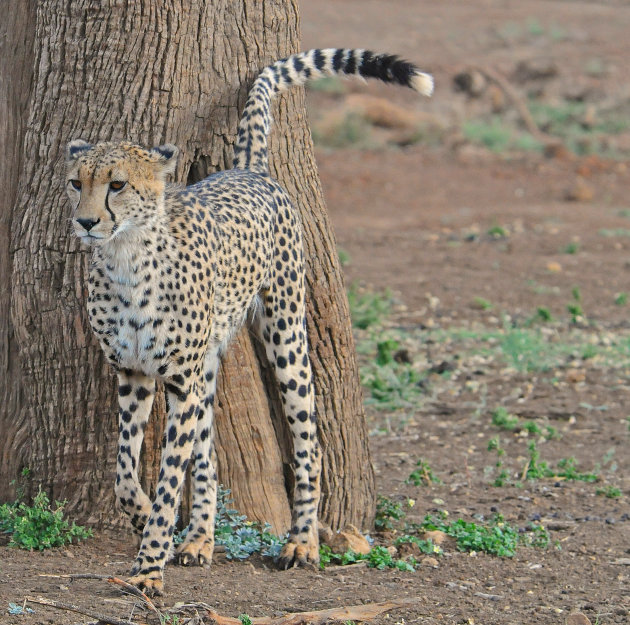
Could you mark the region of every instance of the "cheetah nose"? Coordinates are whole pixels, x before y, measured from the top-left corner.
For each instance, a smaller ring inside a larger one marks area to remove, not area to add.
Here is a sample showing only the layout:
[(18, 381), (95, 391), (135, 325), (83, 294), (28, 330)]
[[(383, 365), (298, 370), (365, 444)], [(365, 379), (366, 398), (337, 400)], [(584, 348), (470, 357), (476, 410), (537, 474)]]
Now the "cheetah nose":
[(89, 232), (94, 226), (100, 222), (100, 218), (95, 220), (96, 219), (86, 218), (79, 218), (75, 220), (85, 229), (85, 230)]

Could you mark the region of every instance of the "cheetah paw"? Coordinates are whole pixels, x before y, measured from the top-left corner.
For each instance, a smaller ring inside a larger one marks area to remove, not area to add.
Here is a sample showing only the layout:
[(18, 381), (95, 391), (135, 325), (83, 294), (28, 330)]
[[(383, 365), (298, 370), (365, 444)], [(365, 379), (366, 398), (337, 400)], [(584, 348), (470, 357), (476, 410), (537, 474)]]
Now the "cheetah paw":
[(177, 563), (183, 566), (208, 566), (211, 564), (213, 555), (214, 543), (209, 541), (200, 545), (199, 543), (188, 543), (179, 547), (176, 554), (176, 559)]
[(162, 578), (150, 578), (145, 575), (139, 574), (126, 579), (126, 582), (136, 587), (150, 597), (162, 596), (164, 591), (164, 586)]
[(306, 544), (299, 544), (290, 540), (283, 548), (277, 560), (278, 565), (285, 570), (292, 567), (302, 566), (310, 568), (315, 568), (319, 563), (319, 547), (316, 541)]

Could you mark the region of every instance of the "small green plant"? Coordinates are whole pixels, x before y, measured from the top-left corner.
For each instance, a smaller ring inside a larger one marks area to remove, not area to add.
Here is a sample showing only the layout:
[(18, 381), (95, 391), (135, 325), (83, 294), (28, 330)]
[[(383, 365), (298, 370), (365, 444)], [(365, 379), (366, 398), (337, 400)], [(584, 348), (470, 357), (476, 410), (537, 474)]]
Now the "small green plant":
[(20, 605), (13, 602), (9, 602), (8, 607), (8, 614), (12, 615), (16, 615), (20, 616), (32, 613), (34, 612), (34, 610), (24, 605)]
[(29, 550), (43, 550), (49, 548), (61, 546), (92, 537), (92, 530), (79, 526), (74, 523), (70, 524), (64, 517), (64, 510), (65, 502), (56, 502), (54, 511), (51, 507), (47, 494), (40, 490), (33, 500), (33, 505), (29, 506), (25, 503), (3, 504), (0, 508), (0, 531), (12, 535), (9, 545)]
[(519, 418), (509, 413), (506, 408), (499, 406), (492, 412), (492, 424), (504, 430), (513, 430), (517, 428), (519, 424)]
[(159, 616), (160, 620), (160, 625), (180, 625), (181, 621), (180, 617), (178, 615), (168, 614), (161, 613)]
[(522, 429), (533, 435), (540, 434), (543, 432), (540, 426), (534, 421), (528, 420), (521, 424)]
[[(513, 557), (519, 544), (532, 544), (531, 529), (525, 531), (522, 537), (518, 530), (506, 522), (501, 514), (496, 514), (486, 522), (470, 522), (460, 519), (453, 522), (448, 522), (443, 515), (427, 515), (421, 525), (424, 530), (439, 530), (454, 538), (460, 551), (467, 551), (482, 552), (503, 557)], [(537, 543), (540, 543), (540, 536), (541, 530), (536, 530)]]
[(573, 457), (567, 457), (569, 458), (564, 458), (558, 461), (557, 465), (559, 469), (554, 476), (563, 478), (567, 480), (590, 482), (596, 482), (599, 480), (599, 476), (594, 473), (583, 473), (577, 470), (577, 460)]
[(377, 353), (374, 361), (361, 368), (361, 383), (370, 392), (370, 397), (366, 399), (366, 403), (374, 404), (383, 410), (397, 410), (414, 406), (424, 393), (421, 384), (422, 376), (413, 366), (405, 362), (397, 362), (394, 355), (401, 349), (398, 341), (391, 339), (385, 339), (377, 343), (376, 347)]
[(578, 253), (579, 249), (579, 243), (575, 242), (571, 242), (565, 246), (562, 250), (563, 253), (573, 255)]
[(482, 310), (491, 310), (493, 306), (491, 302), (485, 298), (479, 297), (473, 297), (473, 307)]
[(440, 555), (444, 552), (439, 546), (434, 544), (432, 540), (428, 540), (422, 539), (417, 536), (408, 534), (404, 534), (396, 539), (394, 542), (394, 546), (399, 547), (403, 545), (413, 545), (417, 547), (420, 553), (431, 555)]
[(394, 530), (395, 522), (403, 520), (406, 515), (401, 504), (390, 499), (382, 495), (380, 495), (377, 500), (375, 520), (375, 528), (380, 531), (387, 530)]
[(618, 306), (624, 306), (627, 304), (628, 298), (628, 293), (624, 292), (622, 292), (615, 295), (614, 303)]
[(348, 252), (342, 248), (337, 248), (337, 251), (339, 260), (341, 267), (345, 267), (350, 264), (350, 260), (351, 262), (350, 256)]
[(622, 494), (620, 489), (611, 485), (607, 485), (596, 489), (596, 495), (600, 495), (609, 498), (613, 499), (620, 498)]
[(352, 551), (348, 551), (342, 554), (334, 553), (328, 545), (320, 545), (320, 568), (324, 569), (328, 565), (334, 563), (342, 565), (347, 565), (365, 561), (369, 567), (381, 570), (388, 568), (394, 568), (403, 571), (407, 571), (411, 572), (415, 571), (416, 563), (414, 558), (410, 557), (406, 560), (394, 558), (385, 546), (375, 546), (366, 554), (360, 554)]
[(440, 484), (441, 480), (435, 476), (431, 468), (428, 463), (422, 459), (419, 459), (416, 464), (417, 468), (412, 471), (406, 481), (407, 484), (412, 484), (416, 486), (430, 485), (431, 483)]
[(557, 466), (557, 470), (553, 470), (546, 461), (540, 461), (540, 454), (535, 441), (531, 441), (528, 445), (529, 455), (530, 456), (524, 474), (525, 478), (530, 480), (549, 478), (558, 478), (572, 481), (595, 482), (599, 480), (599, 476), (594, 473), (583, 473), (577, 470), (577, 460), (573, 457), (564, 458), (558, 461)]
[(553, 318), (548, 308), (544, 307), (538, 307), (534, 316), (534, 321), (547, 322), (552, 322)]
[[(224, 546), (227, 559), (246, 559), (254, 553), (260, 553), (265, 556), (276, 558), (286, 541), (286, 537), (274, 535), (271, 531), (271, 526), (266, 523), (260, 523), (248, 521), (246, 516), (241, 514), (236, 510), (230, 507), (233, 502), (229, 497), (231, 491), (219, 485), (217, 500), (217, 509), (215, 525), (215, 539), (217, 544)], [(181, 541), (182, 535), (177, 538)]]
[(252, 625), (252, 621), (251, 617), (247, 614), (242, 614), (238, 616), (238, 618), (241, 622), (242, 625)]
[(510, 235), (507, 229), (497, 224), (495, 224), (488, 229), (487, 234), (491, 237), (497, 239), (506, 238)]
[(368, 291), (362, 291), (355, 282), (350, 287), (348, 293), (348, 297), (353, 325), (360, 329), (366, 329), (374, 325), (380, 324), (385, 317), (389, 314), (391, 308), (392, 302), (391, 294), (387, 291), (383, 293), (376, 293)]
[(500, 445), (500, 441), (499, 436), (495, 436), (488, 441), (487, 450), (490, 451), (496, 451), (499, 457), (504, 455), (505, 451)]
[(545, 34), (545, 29), (536, 18), (531, 18), (527, 20), (527, 30), (530, 35), (535, 37), (539, 37)]

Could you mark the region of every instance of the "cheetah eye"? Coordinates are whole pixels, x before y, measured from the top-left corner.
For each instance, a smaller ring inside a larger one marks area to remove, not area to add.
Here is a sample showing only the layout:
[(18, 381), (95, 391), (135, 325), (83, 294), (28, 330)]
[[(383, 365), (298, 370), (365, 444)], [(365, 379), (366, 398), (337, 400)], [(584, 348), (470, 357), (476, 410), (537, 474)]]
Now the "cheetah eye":
[(125, 187), (126, 183), (127, 182), (121, 181), (111, 181), (109, 184), (109, 189), (116, 192), (121, 190)]
[(75, 190), (80, 191), (82, 187), (82, 184), (80, 180), (76, 179), (71, 179), (69, 182)]

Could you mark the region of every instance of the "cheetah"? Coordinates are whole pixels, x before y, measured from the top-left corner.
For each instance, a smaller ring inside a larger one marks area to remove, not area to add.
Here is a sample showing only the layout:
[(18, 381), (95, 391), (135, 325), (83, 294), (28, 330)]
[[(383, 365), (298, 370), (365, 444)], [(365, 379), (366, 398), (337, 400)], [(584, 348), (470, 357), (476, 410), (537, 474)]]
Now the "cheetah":
[[(272, 98), (278, 93), (322, 75), (350, 74), (403, 85), (430, 96), (433, 78), (397, 57), (358, 49), (316, 49), (290, 56), (263, 69), (253, 84), (238, 128), (233, 167), (186, 187), (165, 183), (175, 169), (179, 149), (170, 143), (149, 149), (127, 142), (103, 142), (91, 145), (79, 138), (67, 145), (67, 192), (73, 209), (71, 223), (77, 237), (91, 249), (87, 305), (90, 324), (106, 357), (118, 376), (119, 422), (115, 495), (142, 542), (128, 581), (151, 595), (163, 594), (163, 572), (172, 550), (177, 507), (187, 466), (192, 461), (193, 505), (185, 541), (177, 547), (175, 558), (182, 565), (209, 565), (213, 555), (217, 484), (213, 426), (213, 408), (220, 358), (237, 330), (256, 312), (253, 330), (264, 345), (280, 390), (284, 412), (292, 433), (295, 479), (291, 531), (278, 561), (282, 567), (319, 562), (317, 525), (321, 456), (317, 435), (313, 382), (307, 346), (304, 263), (301, 224), (286, 192), (269, 175), (268, 152)], [(143, 491), (137, 475), (140, 451), (158, 380), (164, 383), (168, 408), (158, 482), (153, 502)]]

